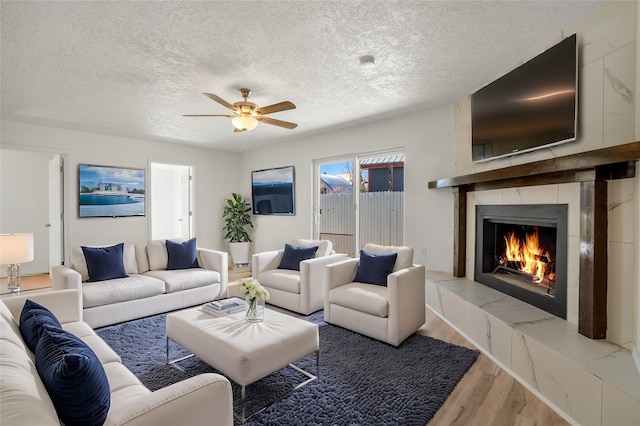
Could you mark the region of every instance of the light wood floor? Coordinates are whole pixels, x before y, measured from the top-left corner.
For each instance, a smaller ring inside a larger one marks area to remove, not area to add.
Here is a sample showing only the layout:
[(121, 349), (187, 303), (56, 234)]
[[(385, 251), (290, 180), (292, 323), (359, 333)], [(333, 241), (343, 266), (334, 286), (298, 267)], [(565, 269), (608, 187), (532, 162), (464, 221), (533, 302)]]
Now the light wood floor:
[[(558, 426), (570, 425), (568, 423), (485, 355), (481, 354), (478, 360), (467, 373), (443, 406), (429, 423), (429, 426)], [(455, 344), (475, 349), (473, 345), (427, 307), (425, 324), (418, 333)], [(22, 277), (22, 290), (38, 288), (37, 292), (51, 290), (51, 283), (48, 275), (32, 277)], [(243, 272), (235, 276), (230, 275), (229, 295), (237, 295), (237, 280), (247, 275)]]
[[(459, 383), (452, 394), (430, 422), (428, 426), (487, 426), (551, 426), (570, 425), (566, 421), (486, 356), (482, 353), (478, 360)], [(419, 333), (455, 344), (476, 349), (473, 345), (427, 307), (425, 325), (420, 329)]]

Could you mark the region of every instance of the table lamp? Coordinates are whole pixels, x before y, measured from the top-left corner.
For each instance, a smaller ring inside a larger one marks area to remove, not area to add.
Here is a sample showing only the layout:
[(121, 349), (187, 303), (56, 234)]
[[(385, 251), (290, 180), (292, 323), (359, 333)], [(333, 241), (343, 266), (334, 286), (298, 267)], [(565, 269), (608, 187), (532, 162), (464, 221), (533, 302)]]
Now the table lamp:
[(30, 262), (34, 259), (33, 248), (33, 233), (18, 233), (14, 234), (0, 234), (0, 264), (7, 265), (7, 275), (8, 287), (10, 292), (16, 292), (20, 291), (20, 263)]

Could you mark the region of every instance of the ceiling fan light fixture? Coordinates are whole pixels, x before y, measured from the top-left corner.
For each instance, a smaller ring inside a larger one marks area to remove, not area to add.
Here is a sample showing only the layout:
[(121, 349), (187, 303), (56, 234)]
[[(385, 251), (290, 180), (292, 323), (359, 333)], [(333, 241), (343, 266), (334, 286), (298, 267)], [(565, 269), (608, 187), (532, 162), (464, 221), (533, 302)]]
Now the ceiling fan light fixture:
[(238, 130), (249, 131), (254, 129), (258, 125), (258, 121), (253, 117), (251, 115), (247, 115), (243, 114), (238, 116), (233, 117), (231, 121), (234, 127)]

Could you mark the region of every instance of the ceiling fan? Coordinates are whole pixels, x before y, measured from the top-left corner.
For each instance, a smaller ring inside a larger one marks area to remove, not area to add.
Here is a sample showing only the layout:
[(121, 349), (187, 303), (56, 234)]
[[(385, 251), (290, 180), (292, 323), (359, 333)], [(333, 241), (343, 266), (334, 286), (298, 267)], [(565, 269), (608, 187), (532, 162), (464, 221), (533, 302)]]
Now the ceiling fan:
[(286, 101), (264, 107), (259, 107), (255, 104), (246, 100), (251, 93), (251, 89), (241, 88), (240, 91), (244, 100), (231, 104), (218, 96), (210, 93), (203, 93), (205, 96), (231, 110), (233, 114), (220, 115), (214, 114), (185, 114), (184, 117), (230, 117), (234, 128), (234, 132), (240, 132), (253, 130), (260, 122), (290, 129), (296, 128), (298, 124), (266, 117), (267, 114), (293, 109), (297, 108), (292, 102)]

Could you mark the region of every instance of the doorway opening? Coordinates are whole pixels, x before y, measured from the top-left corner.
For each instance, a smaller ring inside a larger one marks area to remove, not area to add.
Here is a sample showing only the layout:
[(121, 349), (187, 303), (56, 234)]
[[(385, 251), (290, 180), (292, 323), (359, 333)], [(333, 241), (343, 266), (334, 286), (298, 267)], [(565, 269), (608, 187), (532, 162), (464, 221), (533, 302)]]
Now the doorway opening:
[(151, 239), (173, 239), (186, 240), (193, 237), (193, 222), (194, 221), (192, 204), (193, 195), (193, 167), (189, 165), (172, 164), (155, 162), (150, 162), (150, 231)]

